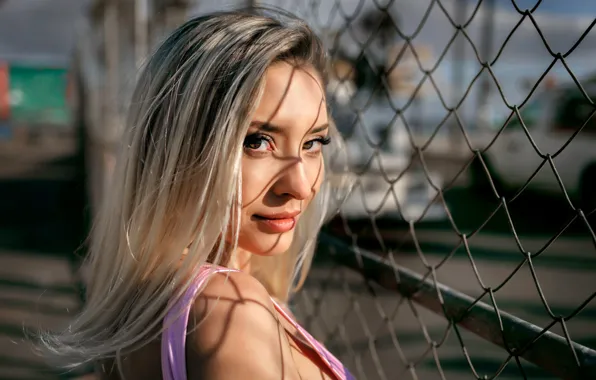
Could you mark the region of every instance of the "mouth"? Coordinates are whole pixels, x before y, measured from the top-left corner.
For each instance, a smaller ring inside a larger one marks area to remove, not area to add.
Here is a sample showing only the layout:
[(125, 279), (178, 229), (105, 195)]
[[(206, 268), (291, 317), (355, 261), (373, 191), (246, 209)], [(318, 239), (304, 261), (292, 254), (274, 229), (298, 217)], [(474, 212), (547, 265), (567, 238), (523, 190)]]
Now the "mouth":
[(264, 215), (258, 214), (253, 214), (253, 220), (257, 222), (266, 232), (273, 233), (282, 233), (290, 231), (295, 228), (296, 223), (299, 212), (283, 212), (285, 213), (268, 214)]

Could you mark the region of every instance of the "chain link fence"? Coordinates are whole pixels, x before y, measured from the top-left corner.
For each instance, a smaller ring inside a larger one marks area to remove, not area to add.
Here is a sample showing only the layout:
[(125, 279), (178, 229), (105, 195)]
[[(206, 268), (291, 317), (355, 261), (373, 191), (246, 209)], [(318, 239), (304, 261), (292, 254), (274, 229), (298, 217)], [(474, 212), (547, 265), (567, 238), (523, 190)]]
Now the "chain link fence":
[(320, 32), (330, 49), (329, 98), (338, 127), (346, 139), (348, 163), (356, 183), (338, 215), (323, 229), (318, 257), (304, 290), (295, 298), (293, 308), (309, 330), (339, 356), (359, 379), (493, 379), (545, 378), (596, 379), (595, 269), (596, 143), (593, 96), (596, 81), (589, 64), (596, 39), (594, 14), (556, 15), (566, 6), (538, 1), (526, 8), (527, 3), (459, 0), (411, 1), (372, 0), (348, 1), (333, 0), (269, 1), (251, 3), (282, 8), (301, 16)]
[[(336, 165), (347, 163), (355, 184), (337, 215), (324, 228), (311, 275), (291, 306), (304, 325), (348, 366), (358, 379), (508, 379), (533, 378), (596, 379), (596, 284), (596, 239), (594, 228), (596, 201), (596, 130), (593, 117), (596, 80), (591, 64), (596, 50), (595, 7), (584, 2), (585, 11), (558, 16), (555, 11), (571, 10), (559, 2), (508, 2), (492, 0), (262, 0), (241, 3), (282, 8), (302, 17), (320, 33), (330, 50), (328, 99), (336, 122), (347, 143)], [(119, 48), (104, 59), (115, 67), (109, 77), (111, 96), (120, 91), (117, 76), (129, 69), (119, 60)], [(222, 9), (217, 2), (202, 1), (191, 2), (195, 13)], [(165, 24), (178, 24), (181, 12), (175, 12)], [(108, 27), (106, 35), (120, 42), (115, 28)], [(144, 56), (146, 46), (134, 54)], [(137, 60), (129, 59), (130, 71)], [(156, 12), (168, 19), (168, 12)]]

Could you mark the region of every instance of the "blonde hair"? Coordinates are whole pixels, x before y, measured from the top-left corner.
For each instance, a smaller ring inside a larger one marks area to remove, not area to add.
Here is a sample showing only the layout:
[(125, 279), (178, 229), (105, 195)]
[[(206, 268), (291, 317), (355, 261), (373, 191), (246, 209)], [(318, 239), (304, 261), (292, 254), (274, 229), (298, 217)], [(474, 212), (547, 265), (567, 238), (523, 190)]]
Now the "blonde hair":
[[(274, 62), (290, 60), (315, 67), (324, 78), (326, 56), (320, 41), (303, 21), (277, 11), (277, 18), (265, 12), (234, 11), (216, 13), (195, 18), (181, 26), (166, 39), (147, 62), (139, 78), (130, 107), (122, 150), (107, 194), (98, 213), (91, 235), (88, 262), (90, 276), (85, 307), (64, 332), (42, 334), (42, 346), (62, 360), (67, 368), (132, 351), (156, 338), (162, 330), (161, 323), (169, 301), (180, 296), (188, 286), (193, 272), (207, 262), (224, 263), (236, 247), (238, 235), (243, 144), (250, 120), (263, 90), (263, 78), (268, 67)], [(298, 225), (293, 243), (287, 254), (271, 257), (254, 257), (252, 274), (260, 280), (274, 297), (284, 301), (301, 285), (309, 270), (317, 234), (325, 216), (330, 183), (325, 182)], [(232, 236), (232, 247), (223, 243), (222, 236)], [(336, 144), (340, 141), (337, 131), (332, 128)]]

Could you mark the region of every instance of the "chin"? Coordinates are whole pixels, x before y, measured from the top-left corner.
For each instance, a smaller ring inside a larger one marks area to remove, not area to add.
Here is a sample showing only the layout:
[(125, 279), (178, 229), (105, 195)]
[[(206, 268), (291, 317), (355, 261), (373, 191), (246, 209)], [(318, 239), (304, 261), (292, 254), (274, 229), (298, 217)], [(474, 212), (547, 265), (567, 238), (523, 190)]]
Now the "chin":
[(240, 238), (238, 243), (240, 248), (242, 248), (256, 255), (265, 256), (274, 256), (284, 254), (291, 246), (294, 236), (294, 230), (279, 234), (267, 234), (259, 231), (255, 231), (249, 234), (244, 234)]

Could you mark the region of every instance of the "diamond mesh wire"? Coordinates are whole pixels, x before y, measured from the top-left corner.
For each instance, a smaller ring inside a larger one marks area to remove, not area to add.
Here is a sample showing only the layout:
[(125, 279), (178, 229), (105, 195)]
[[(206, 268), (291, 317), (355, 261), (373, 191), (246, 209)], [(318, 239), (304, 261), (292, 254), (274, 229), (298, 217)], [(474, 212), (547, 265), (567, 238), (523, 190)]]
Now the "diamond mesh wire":
[[(594, 342), (596, 331), (593, 321), (596, 286), (593, 280), (596, 239), (593, 226), (596, 203), (596, 143), (593, 95), (596, 89), (588, 67), (595, 15), (583, 14), (558, 20), (540, 0), (527, 9), (513, 2), (453, 0), (406, 1), (274, 0), (255, 3), (283, 8), (304, 18), (320, 32), (329, 48), (331, 82), (328, 95), (337, 125), (347, 141), (347, 161), (354, 185), (336, 217), (325, 227), (311, 277), (294, 301), (294, 310), (308, 328), (346, 363), (359, 379), (413, 379), (566, 378), (596, 378)], [(565, 24), (575, 34), (557, 38)]]

